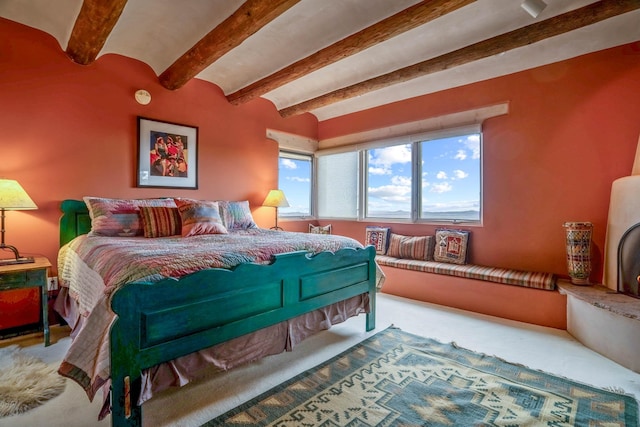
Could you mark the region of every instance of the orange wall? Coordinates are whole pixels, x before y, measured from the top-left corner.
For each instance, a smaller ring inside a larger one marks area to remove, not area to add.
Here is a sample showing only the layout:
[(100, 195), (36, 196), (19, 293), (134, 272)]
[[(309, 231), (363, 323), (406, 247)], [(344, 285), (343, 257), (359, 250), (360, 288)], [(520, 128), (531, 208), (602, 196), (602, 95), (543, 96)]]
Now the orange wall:
[[(265, 138), (266, 129), (271, 128), (315, 138), (317, 134), (317, 119), (308, 114), (283, 120), (273, 105), (265, 100), (258, 100), (237, 108), (229, 104), (217, 86), (195, 78), (179, 90), (170, 91), (160, 86), (156, 75), (148, 66), (138, 61), (116, 55), (105, 55), (87, 67), (70, 62), (54, 38), (40, 31), (0, 18), (0, 127), (3, 140), (0, 160), (0, 177), (18, 180), (38, 206), (39, 210), (7, 212), (6, 243), (16, 245), (22, 254), (43, 254), (55, 263), (58, 247), (59, 204), (64, 199), (88, 195), (110, 197), (143, 197), (174, 196), (207, 199), (249, 200), (259, 225), (272, 226), (274, 209), (259, 207), (270, 188), (277, 188), (278, 144)], [(199, 126), (199, 190), (189, 190), (136, 188), (137, 116)], [(152, 94), (152, 102), (147, 106), (139, 105), (134, 99), (134, 92), (142, 87)], [(0, 313), (3, 299), (6, 304), (9, 297), (0, 293)]]
[[(591, 280), (600, 282), (611, 184), (613, 180), (630, 174), (640, 131), (640, 42), (519, 73), (400, 102), (339, 118), (324, 121), (319, 124), (319, 137), (323, 139), (475, 108), (509, 101), (509, 115), (488, 119), (483, 126), (484, 170), (484, 226), (459, 228), (471, 230), (470, 257), (473, 263), (512, 268), (546, 271), (566, 275), (564, 231), (562, 224), (567, 221), (590, 221), (594, 223), (594, 269)], [(332, 221), (334, 232), (362, 239), (366, 223)], [(434, 226), (422, 225), (390, 224), (394, 232), (410, 234), (433, 234)]]
[[(316, 138), (317, 120), (310, 114), (282, 120), (273, 105), (265, 100), (257, 100), (239, 108), (229, 104), (217, 86), (195, 78), (179, 90), (170, 91), (161, 87), (154, 72), (146, 64), (117, 55), (105, 55), (89, 66), (81, 66), (70, 61), (53, 38), (39, 31), (0, 18), (0, 127), (4, 136), (0, 176), (18, 180), (38, 206), (39, 210), (8, 212), (6, 240), (18, 246), (21, 252), (42, 254), (54, 260), (57, 255), (59, 206), (61, 200), (89, 195), (109, 197), (143, 197), (174, 196), (207, 199), (249, 200), (258, 223), (270, 226), (273, 219), (273, 209), (259, 207), (269, 189), (277, 187), (278, 146), (274, 141), (265, 138), (266, 129), (271, 128)], [(137, 116), (199, 126), (199, 190), (136, 188)], [(152, 94), (152, 102), (145, 107), (135, 102), (133, 93), (142, 87)]]
[[(640, 129), (640, 44), (636, 43), (525, 72), (428, 95), (320, 123), (309, 114), (283, 120), (269, 101), (257, 100), (240, 107), (229, 105), (218, 86), (196, 79), (174, 92), (160, 87), (155, 74), (146, 64), (117, 55), (105, 55), (87, 67), (72, 63), (51, 36), (0, 17), (0, 123), (3, 137), (0, 176), (18, 180), (38, 205), (39, 210), (7, 213), (7, 243), (16, 245), (25, 254), (43, 254), (55, 262), (58, 245), (59, 201), (89, 195), (111, 197), (153, 197), (170, 195), (206, 199), (249, 199), (259, 225), (272, 226), (274, 209), (259, 207), (268, 190), (277, 186), (277, 144), (264, 138), (266, 127), (316, 138), (326, 138), (507, 101), (511, 102), (509, 115), (488, 120), (484, 127), (484, 226), (471, 228), (471, 260), (476, 263), (565, 273), (563, 222), (571, 220), (593, 221), (598, 260), (603, 250), (610, 187), (612, 180), (629, 174)], [(143, 189), (135, 188), (136, 156), (136, 119), (140, 116), (199, 126), (199, 190)], [(335, 232), (363, 240), (365, 223), (332, 221)], [(393, 224), (394, 231), (409, 234), (432, 234), (434, 227)], [(154, 97), (148, 106), (137, 105), (132, 94), (143, 87)], [(282, 222), (288, 230), (305, 230), (307, 222)], [(601, 262), (597, 262), (594, 281), (601, 277)]]

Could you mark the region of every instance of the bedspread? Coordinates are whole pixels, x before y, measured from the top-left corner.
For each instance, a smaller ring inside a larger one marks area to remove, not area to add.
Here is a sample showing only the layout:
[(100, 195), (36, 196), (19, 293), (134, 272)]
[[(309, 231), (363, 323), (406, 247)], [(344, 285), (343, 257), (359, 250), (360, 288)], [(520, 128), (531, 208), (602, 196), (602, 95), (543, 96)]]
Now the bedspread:
[(334, 252), (343, 248), (363, 248), (356, 240), (342, 236), (332, 236), (258, 229), (232, 231), (227, 234), (217, 234), (194, 236), (188, 238), (174, 237), (149, 239), (142, 237), (124, 238), (120, 237), (80, 236), (61, 248), (58, 259), (59, 276), (68, 286), (73, 297), (79, 301), (83, 315), (87, 314), (97, 303), (103, 293), (109, 295), (126, 283), (141, 280), (155, 281), (165, 277), (179, 277), (206, 268), (230, 268), (245, 262), (269, 262), (274, 254), (304, 250), (315, 253), (323, 251)]
[(82, 386), (92, 401), (97, 391), (109, 380), (109, 328), (115, 316), (110, 309), (110, 296), (120, 287), (134, 281), (155, 281), (167, 277), (179, 277), (209, 267), (230, 268), (246, 262), (269, 263), (275, 254), (304, 250), (314, 253), (325, 251), (334, 252), (343, 248), (363, 248), (362, 244), (353, 239), (341, 236), (285, 232), (261, 229), (236, 230), (224, 235), (204, 235), (185, 238), (177, 237), (147, 239), (143, 237), (120, 237), (80, 236), (60, 249), (58, 260), (58, 272), (62, 286), (68, 287), (69, 295), (78, 303), (82, 320), (81, 325), (59, 370), (61, 374), (74, 380)]

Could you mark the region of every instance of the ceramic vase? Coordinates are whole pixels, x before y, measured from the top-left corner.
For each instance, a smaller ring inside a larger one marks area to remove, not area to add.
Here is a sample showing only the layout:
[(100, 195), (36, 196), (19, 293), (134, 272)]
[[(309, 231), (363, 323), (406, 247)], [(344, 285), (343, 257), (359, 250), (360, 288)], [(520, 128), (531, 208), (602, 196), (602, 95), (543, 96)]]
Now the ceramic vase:
[(591, 263), (591, 242), (593, 226), (591, 222), (567, 222), (563, 224), (566, 232), (566, 255), (568, 272), (572, 283), (576, 285), (590, 285)]

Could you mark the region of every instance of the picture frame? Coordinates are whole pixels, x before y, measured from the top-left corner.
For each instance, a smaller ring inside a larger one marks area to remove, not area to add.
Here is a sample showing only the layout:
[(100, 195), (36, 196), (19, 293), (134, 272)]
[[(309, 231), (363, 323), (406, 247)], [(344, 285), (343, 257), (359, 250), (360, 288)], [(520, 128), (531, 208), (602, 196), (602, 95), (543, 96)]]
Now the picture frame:
[(163, 121), (138, 116), (138, 142), (137, 187), (169, 188), (198, 189), (198, 127), (194, 126)]

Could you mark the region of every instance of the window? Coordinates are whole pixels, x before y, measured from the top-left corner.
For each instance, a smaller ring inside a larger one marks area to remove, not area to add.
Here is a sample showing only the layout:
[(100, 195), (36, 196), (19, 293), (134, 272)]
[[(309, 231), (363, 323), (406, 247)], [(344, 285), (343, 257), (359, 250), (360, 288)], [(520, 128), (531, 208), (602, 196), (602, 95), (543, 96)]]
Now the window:
[[(341, 153), (320, 154), (318, 158), (318, 213), (321, 218), (336, 217), (367, 219), (381, 219), (410, 222), (481, 222), (481, 137), (479, 125), (465, 128), (434, 132), (420, 135), (364, 144), (354, 151)], [(360, 152), (363, 157), (363, 167), (358, 171), (358, 158)], [(359, 202), (363, 213), (358, 215)], [(359, 188), (363, 189), (361, 197), (358, 193)]]
[(317, 175), (318, 189), (318, 216), (324, 218), (341, 218), (358, 219), (358, 196), (359, 156), (357, 151), (326, 155), (318, 157), (318, 171)]
[(289, 203), (289, 207), (278, 208), (278, 217), (308, 217), (312, 215), (312, 179), (313, 167), (312, 156), (281, 151), (279, 157), (279, 187), (284, 193)]
[(371, 218), (391, 218), (412, 219), (412, 144), (404, 144), (367, 150), (366, 211), (365, 216)]
[(466, 221), (480, 221), (481, 173), (480, 152), (480, 133), (471, 133), (470, 134), (441, 138), (420, 142), (421, 162), (421, 188), (420, 219), (429, 220)]

